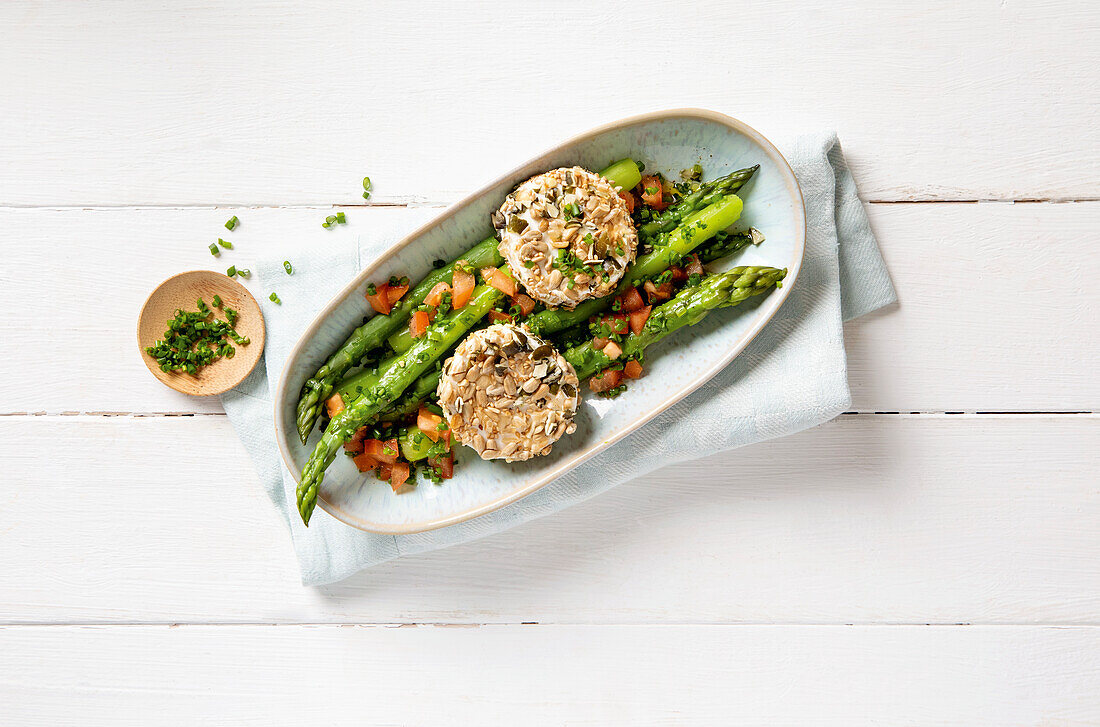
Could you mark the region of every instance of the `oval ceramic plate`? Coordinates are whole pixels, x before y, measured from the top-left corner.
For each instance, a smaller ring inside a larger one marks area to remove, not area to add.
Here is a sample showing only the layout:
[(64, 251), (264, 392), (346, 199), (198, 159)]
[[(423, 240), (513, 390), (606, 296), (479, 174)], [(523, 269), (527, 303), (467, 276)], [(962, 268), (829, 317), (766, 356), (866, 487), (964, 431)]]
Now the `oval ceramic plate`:
[(531, 176), (556, 167), (577, 165), (596, 170), (626, 156), (644, 162), (649, 170), (675, 176), (680, 170), (701, 162), (709, 178), (758, 163), (761, 168), (741, 193), (746, 205), (738, 228), (757, 227), (767, 240), (710, 266), (721, 269), (739, 265), (767, 265), (789, 269), (783, 287), (741, 307), (715, 311), (699, 325), (681, 330), (647, 352), (647, 375), (630, 385), (629, 391), (612, 401), (585, 395), (577, 416), (578, 431), (558, 442), (550, 455), (521, 463), (486, 462), (462, 447), (455, 477), (440, 486), (424, 483), (395, 495), (387, 483), (357, 472), (350, 459), (339, 455), (326, 474), (319, 495), (320, 507), (343, 522), (363, 530), (385, 533), (415, 533), (451, 525), (496, 510), (533, 492), (619, 440), (703, 384), (740, 353), (780, 307), (798, 278), (805, 238), (805, 216), (800, 188), (787, 162), (767, 139), (741, 122), (711, 111), (687, 109), (647, 114), (600, 127), (548, 150), (449, 208), (441, 216), (403, 239), (366, 269), (326, 306), (292, 351), (276, 391), (275, 422), (278, 443), (286, 465), (296, 478), (320, 434), (315, 431), (306, 447), (301, 444), (295, 430), (296, 401), (304, 381), (335, 351), (369, 311), (364, 295), (367, 283), (405, 274), (416, 280), (429, 272), (435, 259), (452, 259), (492, 233), (489, 217), (515, 185)]

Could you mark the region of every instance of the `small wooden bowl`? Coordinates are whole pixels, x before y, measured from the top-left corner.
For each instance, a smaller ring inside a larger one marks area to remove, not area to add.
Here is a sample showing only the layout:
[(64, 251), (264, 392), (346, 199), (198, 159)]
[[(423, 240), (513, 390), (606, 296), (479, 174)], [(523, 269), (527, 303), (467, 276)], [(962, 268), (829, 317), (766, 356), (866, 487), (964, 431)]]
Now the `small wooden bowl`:
[[(137, 336), (140, 354), (149, 370), (164, 384), (182, 393), (194, 396), (205, 396), (223, 393), (245, 379), (259, 361), (265, 345), (265, 328), (263, 316), (259, 306), (248, 290), (234, 280), (219, 272), (201, 270), (182, 273), (166, 280), (154, 290), (145, 303), (139, 316)], [(174, 318), (177, 309), (196, 311), (198, 299), (202, 297), (218, 318), (224, 318), (213, 305), (213, 296), (218, 294), (224, 306), (231, 307), (240, 313), (235, 330), (251, 342), (245, 345), (232, 344), (237, 351), (233, 358), (222, 357), (199, 369), (194, 375), (183, 372), (163, 372), (155, 360), (144, 350), (164, 337), (168, 320)]]

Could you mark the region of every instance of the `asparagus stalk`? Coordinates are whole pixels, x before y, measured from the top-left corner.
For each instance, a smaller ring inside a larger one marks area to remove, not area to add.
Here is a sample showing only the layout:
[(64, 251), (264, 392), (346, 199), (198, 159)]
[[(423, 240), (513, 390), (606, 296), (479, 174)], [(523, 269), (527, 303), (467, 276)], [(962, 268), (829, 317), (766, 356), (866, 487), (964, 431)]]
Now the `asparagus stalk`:
[(660, 213), (648, 222), (640, 226), (638, 230), (640, 240), (645, 241), (663, 232), (670, 232), (687, 216), (710, 205), (726, 195), (737, 192), (755, 173), (759, 168), (759, 164), (752, 167), (741, 169), (702, 185), (699, 189), (685, 196), (678, 202)]
[(758, 230), (753, 227), (746, 231), (732, 234), (718, 238), (699, 248), (697, 252), (702, 263), (712, 262), (728, 256), (746, 247), (750, 244), (759, 245), (765, 240), (764, 235)]
[(384, 370), (380, 371), (376, 385), (348, 405), (332, 419), (303, 469), (297, 490), (297, 506), (303, 521), (307, 526), (315, 506), (318, 489), (324, 477), (324, 473), (335, 457), (341, 445), (360, 427), (368, 423), (400, 397), (423, 374), (434, 366), (439, 357), (462, 338), (470, 328), (488, 312), (502, 295), (501, 291), (486, 285), (476, 287), (468, 304), (461, 309), (435, 321), (425, 334), (405, 353), (391, 360)]
[[(436, 360), (436, 365), (421, 377), (404, 393), (400, 399), (379, 413), (378, 421), (393, 421), (416, 412), (420, 402), (435, 390), (441, 368), (442, 359), (449, 355), (449, 351)], [(359, 372), (341, 382), (336, 392), (341, 398), (345, 406), (350, 405), (365, 393), (369, 393), (378, 384), (379, 372), (388, 368), (389, 362), (383, 362), (378, 368)]]
[[(754, 267), (735, 267), (727, 272), (706, 276), (699, 285), (684, 289), (672, 299), (654, 309), (642, 330), (638, 333), (627, 337), (622, 347), (623, 356), (629, 357), (638, 353), (682, 327), (699, 323), (712, 309), (735, 306), (753, 296), (760, 295), (774, 288), (785, 276), (786, 269)], [(595, 349), (590, 341), (570, 349), (562, 355), (574, 366), (579, 379), (584, 380), (613, 363), (602, 351)]]
[(624, 191), (629, 191), (639, 184), (641, 180), (641, 172), (636, 162), (628, 157), (613, 163), (599, 173), (613, 185)]
[[(697, 286), (683, 289), (671, 300), (655, 308), (641, 333), (627, 338), (623, 348), (624, 355), (637, 353), (685, 325), (695, 325), (713, 308), (735, 306), (752, 296), (766, 293), (780, 282), (786, 274), (786, 269), (744, 266), (708, 276)], [(569, 349), (563, 355), (573, 366), (582, 381), (613, 362), (605, 355), (593, 348), (590, 341)], [(407, 413), (415, 412), (421, 402), (436, 390), (441, 374), (436, 370), (423, 374), (393, 407)]]
[(741, 199), (735, 195), (729, 195), (721, 200), (689, 216), (670, 235), (666, 243), (654, 248), (651, 252), (637, 258), (635, 262), (627, 271), (614, 294), (603, 298), (585, 301), (572, 310), (560, 309), (548, 309), (532, 315), (525, 321), (536, 335), (549, 335), (581, 322), (609, 307), (618, 294), (646, 279), (654, 277), (678, 262), (695, 249), (735, 222), (740, 216), (743, 206)]
[[(497, 249), (498, 242), (494, 236), (483, 240), (454, 261), (428, 275), (396, 304), (388, 315), (375, 315), (354, 331), (341, 346), (303, 386), (297, 407), (296, 425), (302, 444), (306, 443), (319, 415), (322, 404), (332, 393), (336, 385), (348, 370), (359, 363), (368, 352), (380, 346), (406, 323), (413, 310), (422, 303), (427, 295), (438, 282), (451, 282), (454, 266), (458, 259), (464, 260), (476, 269), (499, 266), (503, 261)], [(641, 178), (637, 164), (631, 159), (623, 159), (612, 164), (600, 173), (614, 185), (629, 189), (638, 184)]]

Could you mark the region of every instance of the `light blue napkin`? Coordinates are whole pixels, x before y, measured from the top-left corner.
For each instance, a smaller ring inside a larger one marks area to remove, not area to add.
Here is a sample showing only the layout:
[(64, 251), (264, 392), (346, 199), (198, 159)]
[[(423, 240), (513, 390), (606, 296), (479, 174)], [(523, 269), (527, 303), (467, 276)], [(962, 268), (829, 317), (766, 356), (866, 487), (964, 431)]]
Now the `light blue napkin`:
[(803, 136), (779, 145), (801, 184), (807, 212), (807, 241), (799, 282), (775, 317), (736, 360), (704, 386), (636, 432), (534, 494), (497, 511), (454, 526), (422, 534), (398, 536), (364, 533), (318, 511), (307, 530), (294, 509), (296, 480), (283, 466), (274, 440), (272, 392), (293, 344), (322, 306), (372, 258), (439, 211), (414, 210), (389, 223), (379, 222), (347, 249), (298, 252), (294, 275), (287, 278), (278, 259), (256, 265), (261, 280), (276, 280), (283, 303), (276, 315), (267, 315), (267, 340), (264, 361), (244, 383), (222, 396), (224, 408), (253, 461), (263, 486), (291, 530), (305, 585), (321, 585), (343, 579), (360, 570), (402, 555), (437, 549), (487, 536), (574, 505), (621, 483), (660, 467), (804, 430), (833, 418), (850, 406), (842, 323), (892, 302), (897, 298), (834, 132)]

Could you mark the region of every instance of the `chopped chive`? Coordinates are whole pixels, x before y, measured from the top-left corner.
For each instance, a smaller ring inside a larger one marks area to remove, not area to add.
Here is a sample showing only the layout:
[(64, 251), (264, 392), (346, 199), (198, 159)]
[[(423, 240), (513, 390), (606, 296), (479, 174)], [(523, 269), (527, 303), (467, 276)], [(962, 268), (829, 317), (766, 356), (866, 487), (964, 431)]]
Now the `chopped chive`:
[[(246, 346), (250, 341), (240, 335), (232, 328), (237, 317), (226, 312), (227, 321), (216, 318), (203, 299), (199, 298), (196, 302), (197, 312), (192, 312), (177, 308), (174, 319), (168, 320), (164, 338), (144, 350), (153, 357), (162, 371), (181, 371), (191, 374), (220, 357), (232, 357), (236, 353), (229, 341)], [(220, 296), (214, 295), (215, 306), (221, 306)]]
[(278, 296), (275, 292), (272, 292), (269, 296), (269, 300), (277, 304), (281, 304), (281, 301)]
[(233, 250), (233, 244), (229, 241), (219, 238), (218, 243), (222, 248)]
[(336, 216), (336, 222), (340, 224), (346, 224), (346, 218), (345, 213), (341, 212), (337, 212)]
[(238, 276), (245, 277), (245, 278), (250, 277), (251, 273), (250, 269), (239, 269), (236, 271)]
[(331, 224), (327, 222), (322, 222), (321, 225), (323, 228), (327, 228), (326, 229), (331, 227)]
[(213, 297), (213, 302), (216, 307), (221, 308), (223, 304), (222, 305), (222, 300), (219, 295), (215, 294)]
[(235, 277), (238, 273), (238, 272), (235, 266), (231, 266), (226, 270), (226, 275), (231, 278)]
[(363, 188), (366, 192), (370, 192), (372, 188), (372, 183), (369, 176), (363, 178)]
[(207, 247), (212, 255), (217, 256), (219, 255), (219, 247), (215, 244), (211, 244)]
[(335, 223), (337, 222), (337, 218), (335, 215), (331, 215), (326, 217), (326, 222), (330, 224), (330, 225)]
[(233, 215), (225, 224), (226, 229), (233, 231), (238, 226), (239, 222), (238, 216)]
[(370, 193), (368, 192), (363, 192), (362, 196), (363, 198), (364, 199), (369, 200), (370, 198)]
[(290, 275), (293, 273), (293, 267), (289, 261), (284, 261), (283, 266), (287, 274)]

